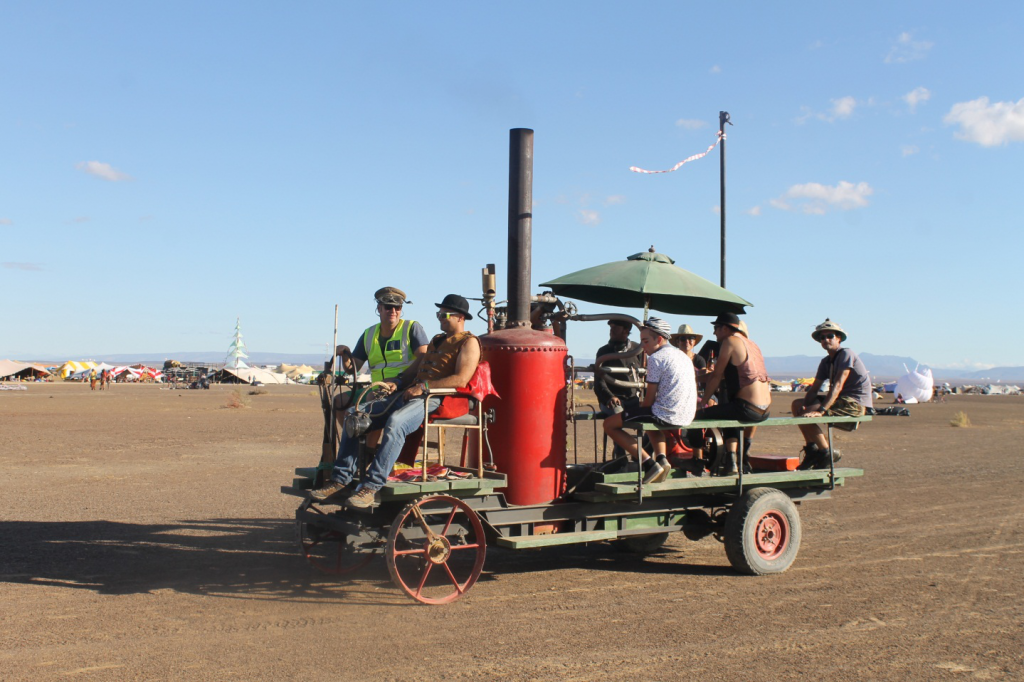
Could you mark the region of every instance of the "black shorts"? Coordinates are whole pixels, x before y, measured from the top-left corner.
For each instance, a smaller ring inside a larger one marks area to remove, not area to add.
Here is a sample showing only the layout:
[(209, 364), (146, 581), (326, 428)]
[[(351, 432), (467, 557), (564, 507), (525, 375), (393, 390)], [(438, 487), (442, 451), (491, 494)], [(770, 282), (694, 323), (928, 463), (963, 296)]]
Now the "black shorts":
[(661, 428), (679, 428), (678, 426), (670, 424), (653, 415), (652, 408), (638, 405), (632, 405), (625, 408), (621, 414), (622, 416), (623, 424), (643, 424), (648, 423), (653, 424)]

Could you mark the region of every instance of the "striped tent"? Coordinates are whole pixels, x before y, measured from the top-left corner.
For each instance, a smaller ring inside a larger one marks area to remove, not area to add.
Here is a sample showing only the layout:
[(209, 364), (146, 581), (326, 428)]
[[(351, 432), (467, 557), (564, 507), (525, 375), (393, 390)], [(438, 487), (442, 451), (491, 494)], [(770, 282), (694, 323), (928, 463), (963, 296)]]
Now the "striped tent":
[(66, 379), (71, 375), (78, 373), (84, 370), (96, 367), (98, 363), (91, 361), (68, 361), (61, 365), (56, 372), (62, 379)]

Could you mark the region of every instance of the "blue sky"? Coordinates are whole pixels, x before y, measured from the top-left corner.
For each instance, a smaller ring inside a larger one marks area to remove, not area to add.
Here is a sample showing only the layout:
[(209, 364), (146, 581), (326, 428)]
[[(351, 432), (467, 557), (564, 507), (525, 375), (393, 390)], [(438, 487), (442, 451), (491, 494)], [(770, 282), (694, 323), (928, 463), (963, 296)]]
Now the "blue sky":
[[(351, 343), (373, 319), (372, 291), (387, 284), (405, 289), (414, 303), (406, 312), (434, 331), (433, 304), (450, 291), (478, 297), (481, 267), (496, 262), (502, 297), (505, 289), (508, 129), (535, 129), (533, 284), (656, 246), (682, 267), (719, 281), (718, 151), (666, 175), (639, 175), (627, 168), (665, 169), (713, 143), (719, 110), (728, 110), (735, 125), (728, 129), (728, 288), (754, 303), (747, 322), (766, 355), (819, 354), (808, 333), (827, 316), (845, 326), (854, 350), (914, 357), (933, 366), (970, 368), (1022, 364), (1015, 343), (1024, 330), (1014, 299), (1023, 290), (1020, 171), (1024, 157), (1024, 5), (932, 2), (758, 5), (665, 2), (369, 3), (7, 3), (0, 4), (0, 358), (83, 357), (117, 353), (227, 350), (237, 316), (251, 350), (315, 354), (331, 340), (334, 303), (341, 304), (341, 339)], [(602, 324), (571, 325), (570, 350), (588, 358), (607, 335)], [(666, 317), (709, 331), (708, 318)]]

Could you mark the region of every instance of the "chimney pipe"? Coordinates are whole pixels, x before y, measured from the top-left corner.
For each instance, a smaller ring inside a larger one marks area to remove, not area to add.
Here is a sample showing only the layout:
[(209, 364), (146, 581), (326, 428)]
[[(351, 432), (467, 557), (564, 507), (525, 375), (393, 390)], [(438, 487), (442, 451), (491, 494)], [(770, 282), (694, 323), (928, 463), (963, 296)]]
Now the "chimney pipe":
[(533, 129), (510, 129), (508, 235), (508, 328), (530, 327), (530, 307), (532, 223)]

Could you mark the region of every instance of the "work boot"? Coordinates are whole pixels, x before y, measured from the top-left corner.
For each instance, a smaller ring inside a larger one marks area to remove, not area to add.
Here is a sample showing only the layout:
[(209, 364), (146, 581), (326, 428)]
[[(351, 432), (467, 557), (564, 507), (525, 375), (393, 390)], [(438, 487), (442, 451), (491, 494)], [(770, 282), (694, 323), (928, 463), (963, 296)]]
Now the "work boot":
[(717, 458), (714, 466), (713, 475), (718, 476), (729, 476), (736, 475), (737, 471), (737, 452), (721, 452)]
[(361, 509), (371, 507), (375, 501), (376, 491), (372, 489), (364, 487), (347, 499), (347, 506)]
[(812, 469), (817, 465), (820, 455), (820, 451), (819, 446), (815, 443), (810, 443), (801, 448), (804, 455), (802, 462), (798, 465), (797, 470), (803, 471)]
[(310, 491), (311, 498), (318, 502), (337, 502), (351, 495), (355, 492), (356, 486), (354, 482), (347, 484), (341, 484), (330, 479), (324, 487)]
[[(829, 450), (819, 450), (818, 451), (818, 458), (814, 464), (808, 468), (813, 469), (829, 469)], [(838, 463), (842, 456), (840, 450), (834, 449), (832, 452), (833, 463)]]

